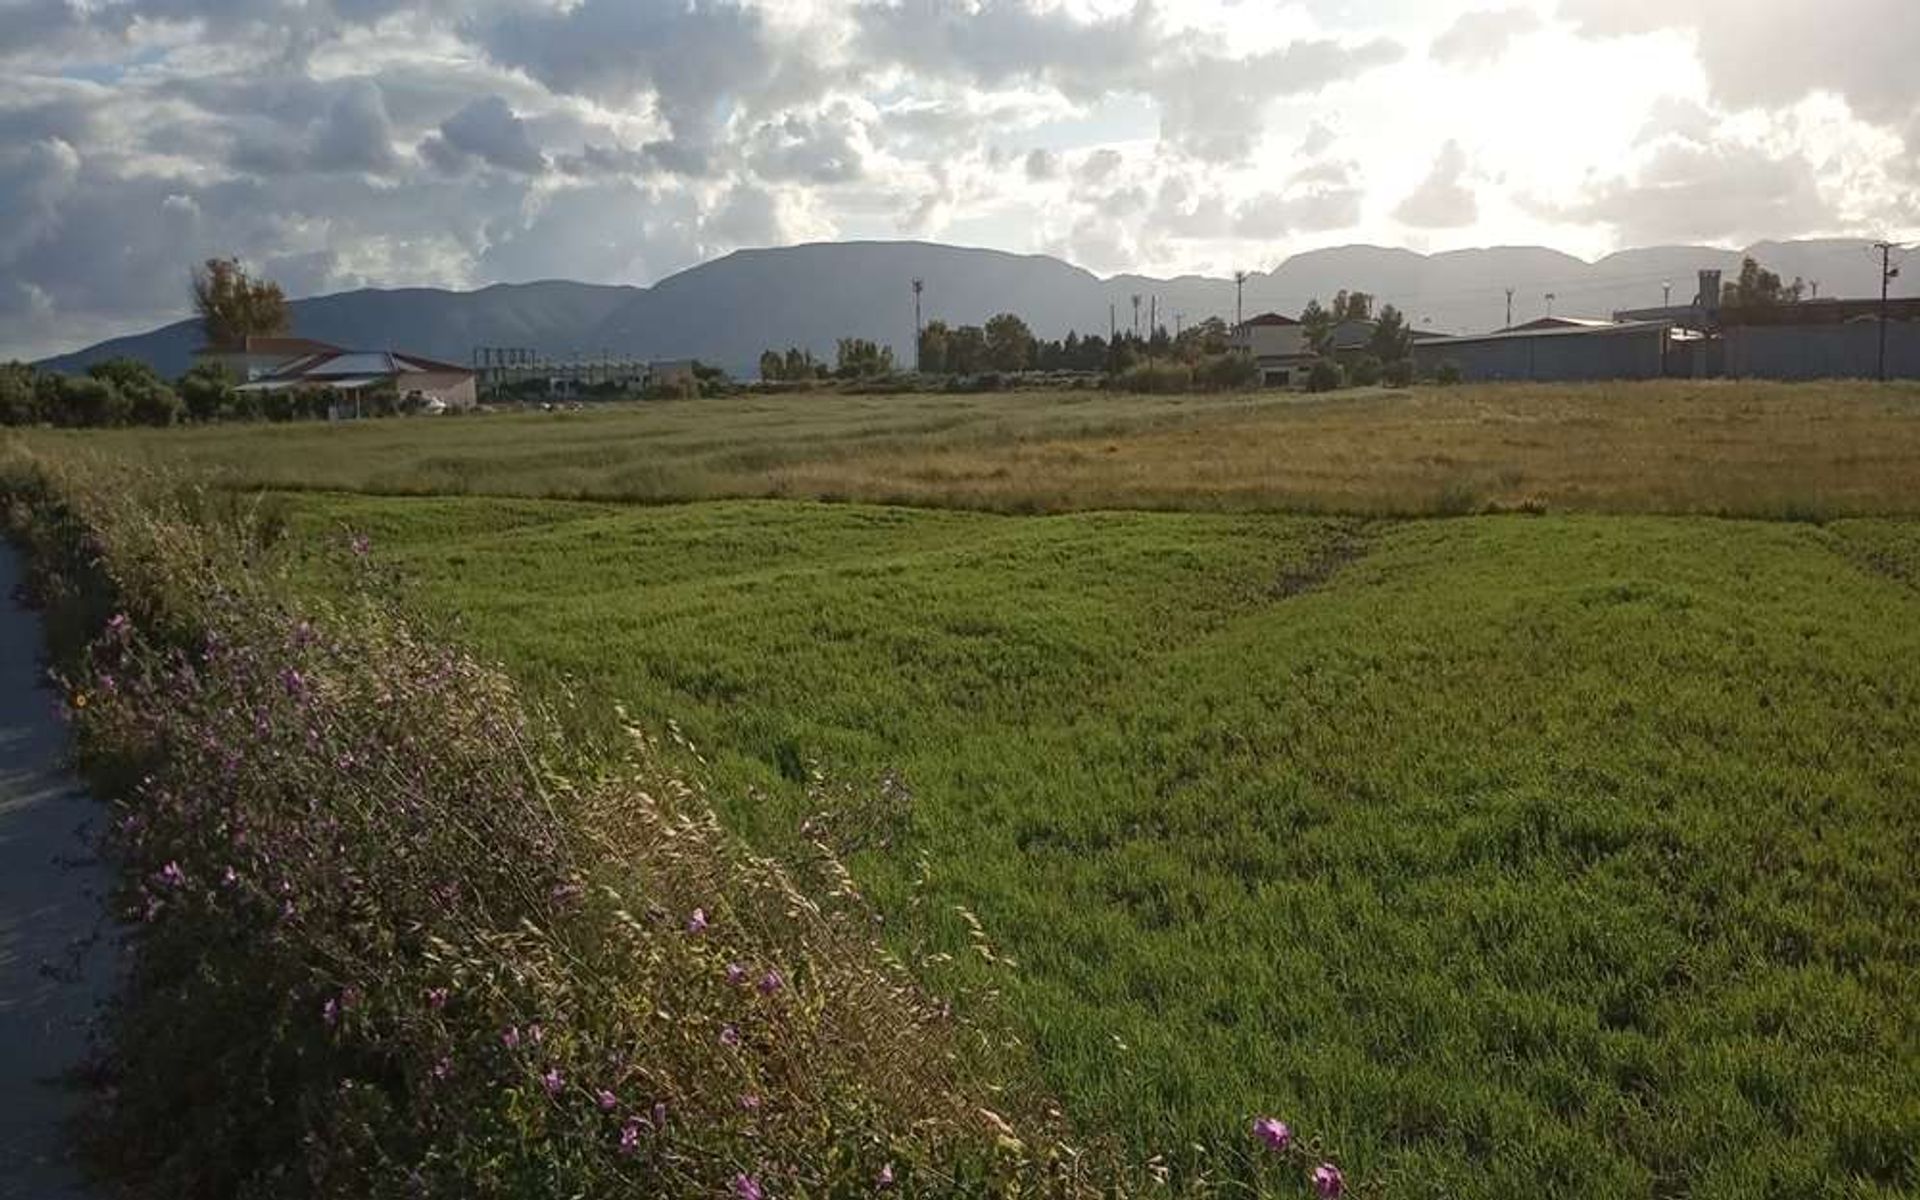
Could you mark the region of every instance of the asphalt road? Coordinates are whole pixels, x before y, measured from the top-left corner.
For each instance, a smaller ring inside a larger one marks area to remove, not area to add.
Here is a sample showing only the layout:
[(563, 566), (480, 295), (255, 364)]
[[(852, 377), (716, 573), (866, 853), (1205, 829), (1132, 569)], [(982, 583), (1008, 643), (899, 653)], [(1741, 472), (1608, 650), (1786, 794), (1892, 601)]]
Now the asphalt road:
[(0, 1200), (57, 1200), (93, 1196), (70, 1157), (65, 1126), (85, 1098), (69, 1078), (85, 1056), (90, 1023), (111, 983), (111, 936), (100, 918), (109, 876), (93, 859), (86, 836), (103, 814), (63, 766), (66, 732), (54, 712), (55, 695), (44, 687), (39, 621), (12, 600), (22, 567), (16, 551), (0, 541)]

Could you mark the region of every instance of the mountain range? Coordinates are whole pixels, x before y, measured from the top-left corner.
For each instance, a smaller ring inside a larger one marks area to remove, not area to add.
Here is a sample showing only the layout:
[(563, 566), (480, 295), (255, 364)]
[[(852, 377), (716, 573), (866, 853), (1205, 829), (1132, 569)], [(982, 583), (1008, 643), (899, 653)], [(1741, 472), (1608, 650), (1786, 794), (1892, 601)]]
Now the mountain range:
[[(1133, 328), (1135, 295), (1143, 331), (1153, 312), (1169, 327), (1217, 315), (1232, 321), (1237, 307), (1234, 280), (1190, 275), (1165, 280), (1131, 274), (1104, 278), (1056, 258), (914, 241), (822, 243), (737, 251), (643, 287), (552, 281), (494, 285), (468, 292), (428, 288), (362, 289), (291, 302), (292, 333), (359, 349), (396, 349), (467, 364), (478, 346), (523, 347), (553, 357), (604, 353), (637, 358), (699, 358), (743, 377), (754, 375), (761, 350), (798, 345), (830, 361), (837, 338), (858, 335), (892, 346), (898, 362), (912, 362), (914, 279), (923, 280), (922, 318), (977, 324), (999, 311), (1018, 312), (1042, 338)], [(1740, 250), (1699, 246), (1665, 246), (1619, 251), (1593, 263), (1541, 247), (1498, 247), (1431, 254), (1361, 245), (1310, 251), (1245, 278), (1239, 301), (1244, 316), (1273, 311), (1296, 315), (1309, 299), (1357, 288), (1399, 307), (1416, 327), (1441, 332), (1485, 332), (1506, 324), (1509, 287), (1515, 323), (1552, 311), (1558, 315), (1604, 317), (1619, 309), (1660, 305), (1668, 285), (1675, 305), (1691, 301), (1700, 269), (1719, 269), (1732, 278), (1748, 255), (1783, 277), (1818, 281), (1820, 296), (1878, 295), (1879, 261), (1863, 240), (1765, 242)], [(134, 356), (170, 376), (185, 370), (201, 340), (196, 322), (186, 319), (146, 333), (111, 339), (39, 364), (70, 372), (114, 356)]]

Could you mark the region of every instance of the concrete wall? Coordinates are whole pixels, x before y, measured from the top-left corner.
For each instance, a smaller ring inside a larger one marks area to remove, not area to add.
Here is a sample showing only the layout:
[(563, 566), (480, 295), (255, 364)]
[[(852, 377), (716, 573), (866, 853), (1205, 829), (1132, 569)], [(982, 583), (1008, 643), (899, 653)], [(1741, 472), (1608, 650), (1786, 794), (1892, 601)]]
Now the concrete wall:
[[(1724, 331), (1726, 375), (1733, 377), (1781, 379), (1873, 378), (1877, 372), (1879, 329), (1877, 321), (1844, 324), (1745, 326), (1731, 326)], [(1895, 321), (1887, 323), (1886, 354), (1888, 376), (1896, 378), (1920, 378), (1920, 324)]]
[(1517, 335), (1450, 341), (1425, 341), (1414, 343), (1415, 368), (1422, 374), (1433, 374), (1444, 361), (1457, 364), (1465, 381), (1523, 380), (1540, 381), (1572, 381), (1661, 378), (1665, 370), (1663, 356), (1668, 331), (1663, 325), (1643, 329), (1619, 331)]

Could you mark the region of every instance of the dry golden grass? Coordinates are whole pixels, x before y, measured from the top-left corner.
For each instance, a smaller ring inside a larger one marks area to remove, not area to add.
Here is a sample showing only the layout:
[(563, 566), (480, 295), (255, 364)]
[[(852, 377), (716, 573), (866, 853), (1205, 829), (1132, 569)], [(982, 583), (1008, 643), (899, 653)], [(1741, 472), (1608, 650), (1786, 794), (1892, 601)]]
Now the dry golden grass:
[(1099, 393), (746, 397), (622, 406), (589, 413), (496, 415), (478, 419), (26, 435), (49, 444), (65, 440), (214, 473), (235, 486), (328, 489), (397, 494), (480, 494), (657, 501), (766, 496), (866, 500), (1018, 511), (1112, 508), (1262, 509), (1373, 513), (1453, 513), (1517, 507), (1580, 511), (1795, 516), (1920, 513), (1920, 386), (1847, 381), (1810, 384), (1673, 381), (1590, 385), (1504, 385), (1337, 393), (1321, 398), (1274, 392), (1221, 396), (1153, 397)]

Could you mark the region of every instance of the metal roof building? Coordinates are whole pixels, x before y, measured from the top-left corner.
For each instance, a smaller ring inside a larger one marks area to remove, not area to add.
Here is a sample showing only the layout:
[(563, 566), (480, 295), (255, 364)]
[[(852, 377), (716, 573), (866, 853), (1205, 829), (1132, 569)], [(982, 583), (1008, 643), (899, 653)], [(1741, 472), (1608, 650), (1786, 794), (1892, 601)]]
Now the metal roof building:
[(1659, 378), (1666, 374), (1667, 352), (1674, 328), (1665, 320), (1616, 324), (1563, 326), (1417, 341), (1413, 348), (1416, 371), (1432, 375), (1446, 362), (1457, 367), (1463, 380), (1579, 381)]

